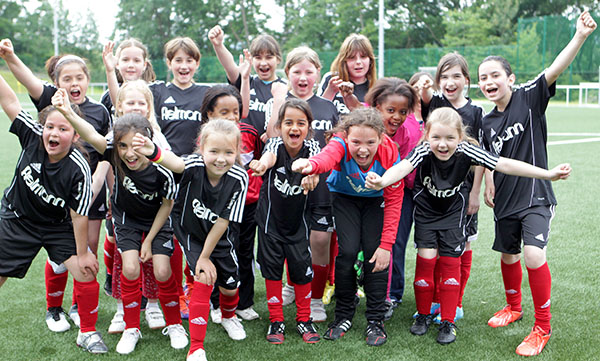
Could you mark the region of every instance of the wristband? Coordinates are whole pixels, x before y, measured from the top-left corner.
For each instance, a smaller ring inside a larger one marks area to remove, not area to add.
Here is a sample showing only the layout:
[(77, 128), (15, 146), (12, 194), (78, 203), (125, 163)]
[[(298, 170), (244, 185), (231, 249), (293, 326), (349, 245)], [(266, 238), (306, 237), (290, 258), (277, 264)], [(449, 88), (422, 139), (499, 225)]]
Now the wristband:
[(160, 160), (161, 162), (162, 160), (162, 153), (160, 148), (154, 143), (155, 148), (152, 154), (146, 157), (151, 161), (156, 162)]

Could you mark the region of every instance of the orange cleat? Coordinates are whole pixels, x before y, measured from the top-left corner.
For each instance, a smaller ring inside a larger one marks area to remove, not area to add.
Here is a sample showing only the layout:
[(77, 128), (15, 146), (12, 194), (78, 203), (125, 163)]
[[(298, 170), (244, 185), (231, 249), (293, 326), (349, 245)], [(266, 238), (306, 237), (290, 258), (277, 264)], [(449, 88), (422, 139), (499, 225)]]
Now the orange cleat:
[(189, 303), (189, 299), (187, 295), (181, 295), (180, 297), (179, 295), (180, 314), (182, 319), (189, 319), (189, 309), (188, 307)]
[(534, 356), (539, 354), (543, 350), (549, 339), (552, 333), (551, 329), (546, 335), (544, 332), (539, 326), (535, 326), (530, 333), (516, 349), (516, 353), (521, 356)]
[(488, 325), (495, 328), (498, 327), (503, 327), (508, 325), (511, 323), (522, 319), (523, 313), (522, 311), (512, 311), (511, 305), (507, 305), (501, 310), (495, 313), (493, 317), (488, 321)]

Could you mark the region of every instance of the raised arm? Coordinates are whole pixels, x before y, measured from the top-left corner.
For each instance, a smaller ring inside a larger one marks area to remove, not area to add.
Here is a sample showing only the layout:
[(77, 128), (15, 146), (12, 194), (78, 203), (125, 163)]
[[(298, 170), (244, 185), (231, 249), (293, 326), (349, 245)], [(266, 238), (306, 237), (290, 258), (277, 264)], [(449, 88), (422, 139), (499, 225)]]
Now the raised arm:
[(268, 121), (266, 131), (267, 137), (270, 138), (278, 136), (278, 132), (275, 127), (281, 105), (284, 103), (286, 98), (288, 89), (286, 85), (280, 82), (274, 81), (271, 86), (271, 92), (273, 96), (273, 103), (272, 108), (271, 117)]
[(99, 133), (95, 129), (92, 125), (77, 115), (71, 107), (68, 95), (66, 89), (58, 89), (54, 96), (52, 98), (52, 105), (69, 121), (81, 138), (93, 146), (98, 152), (102, 154), (105, 152), (107, 145), (106, 139)]
[(554, 61), (546, 71), (545, 75), (548, 86), (552, 85), (563, 71), (570, 65), (588, 36), (596, 29), (596, 23), (589, 13), (590, 12), (585, 11), (578, 18), (576, 26), (576, 32), (572, 39), (556, 58)]
[(173, 172), (180, 174), (184, 172), (185, 166), (183, 159), (168, 150), (161, 149), (156, 145), (147, 137), (137, 132), (132, 140), (132, 144), (135, 151), (145, 156), (152, 161), (159, 163)]
[(247, 118), (249, 113), (250, 95), (250, 75), (251, 59), (251, 55), (247, 49), (243, 49), (243, 54), (240, 54), (239, 61), (239, 69), (241, 77), (241, 87), (240, 91), (242, 100), (242, 111), (241, 118)]
[(561, 179), (568, 179), (572, 169), (568, 163), (560, 164), (552, 169), (548, 170), (517, 160), (508, 158), (500, 157), (495, 170), (507, 174), (517, 176), (533, 178), (555, 181)]
[(216, 25), (209, 31), (208, 36), (209, 39), (212, 44), (218, 59), (221, 64), (225, 70), (228, 79), (232, 84), (236, 81), (240, 73), (240, 71), (231, 53), (225, 46), (223, 42), (224, 38), (224, 33), (220, 26)]
[(249, 167), (253, 172), (253, 176), (261, 176), (276, 163), (277, 158), (276, 155), (268, 151), (265, 151), (259, 160), (252, 160), (249, 165)]
[(383, 176), (379, 176), (379, 175), (373, 172), (369, 172), (365, 181), (366, 187), (372, 189), (376, 190), (380, 190), (388, 186), (397, 182), (405, 177), (412, 172), (414, 168), (410, 162), (406, 158), (399, 163), (393, 166), (386, 171)]
[(117, 101), (117, 96), (119, 88), (118, 80), (115, 72), (117, 61), (113, 54), (113, 51), (115, 43), (110, 41), (104, 46), (103, 53), (103, 61), (105, 66), (107, 82), (108, 86), (109, 94), (112, 104), (116, 107)]
[(31, 70), (22, 62), (14, 52), (14, 48), (10, 39), (4, 39), (0, 41), (0, 56), (6, 61), (7, 65), (17, 80), (27, 88), (29, 94), (34, 100), (38, 100), (41, 96), (43, 92), (43, 81), (35, 76)]
[(0, 74), (0, 104), (2, 108), (10, 120), (13, 121), (17, 116), (22, 109), (22, 107), (16, 95), (2, 76)]

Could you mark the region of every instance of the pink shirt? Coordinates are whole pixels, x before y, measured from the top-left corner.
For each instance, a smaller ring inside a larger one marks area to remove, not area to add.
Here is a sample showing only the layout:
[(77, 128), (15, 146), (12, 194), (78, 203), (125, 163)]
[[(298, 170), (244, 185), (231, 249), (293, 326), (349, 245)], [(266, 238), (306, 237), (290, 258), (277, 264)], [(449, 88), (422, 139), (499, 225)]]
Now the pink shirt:
[[(410, 113), (403, 124), (391, 138), (395, 142), (399, 145), (399, 150), (401, 159), (405, 159), (419, 142), (421, 140), (423, 133), (423, 124), (416, 120), (414, 113)], [(413, 189), (415, 177), (416, 175), (416, 171), (414, 171), (404, 178), (406, 188)]]

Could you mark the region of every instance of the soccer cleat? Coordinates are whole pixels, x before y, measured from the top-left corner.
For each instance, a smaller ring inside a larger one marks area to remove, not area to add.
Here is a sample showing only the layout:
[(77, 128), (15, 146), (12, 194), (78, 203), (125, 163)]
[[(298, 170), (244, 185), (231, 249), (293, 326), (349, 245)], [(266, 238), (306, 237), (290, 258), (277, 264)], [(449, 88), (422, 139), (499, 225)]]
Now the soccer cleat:
[(415, 319), (413, 324), (410, 328), (410, 332), (415, 335), (421, 336), (427, 333), (429, 326), (431, 325), (432, 319), (431, 315), (427, 315), (419, 314)]
[(450, 344), (456, 340), (456, 326), (452, 323), (448, 321), (443, 321), (439, 328), (439, 332), (437, 338), (437, 342), (443, 345)]
[(310, 319), (305, 322), (297, 322), (297, 329), (298, 333), (302, 336), (303, 341), (306, 343), (316, 343), (320, 341), (320, 337), (312, 321)]
[(181, 349), (186, 348), (189, 342), (187, 333), (184, 328), (181, 324), (174, 324), (165, 327), (162, 331), (162, 334), (166, 336), (168, 335), (170, 339), (170, 343), (172, 348), (177, 349)]
[(79, 330), (76, 342), (77, 346), (78, 346), (93, 354), (99, 354), (108, 352), (108, 348), (105, 344), (100, 333), (97, 331), (93, 331), (82, 333)]
[(179, 297), (180, 311), (181, 319), (189, 319), (189, 307), (188, 309), (189, 300), (186, 295), (182, 295)]
[(106, 272), (106, 276), (104, 286), (103, 286), (105, 294), (108, 296), (112, 296), (112, 275), (107, 273)]
[(334, 296), (335, 289), (335, 285), (334, 284), (330, 284), (327, 280), (323, 295), (322, 299), (324, 304), (326, 305), (330, 304), (331, 301)]
[[(462, 307), (457, 307), (456, 310), (454, 321), (454, 323), (459, 320), (463, 318), (464, 318), (464, 312)], [(439, 325), (440, 323), (441, 325), (441, 313), (439, 313), (434, 317), (433, 322)]]
[(311, 298), (311, 306), (310, 304), (311, 311), (310, 318), (315, 322), (322, 322), (326, 321), (327, 317), (327, 316), (324, 304), (322, 300), (323, 299), (317, 299), (313, 298), (312, 300)]
[(211, 308), (210, 311), (210, 316), (213, 323), (217, 324), (221, 324), (222, 320), (222, 313), (219, 307), (215, 309)]
[[(441, 311), (440, 304), (438, 303), (433, 302), (431, 305), (430, 310), (430, 315), (432, 315), (432, 317), (440, 313)], [(417, 318), (418, 314), (419, 315), (418, 311), (413, 314), (413, 318)]]
[(329, 326), (323, 337), (328, 340), (334, 341), (344, 336), (344, 334), (352, 327), (352, 323), (349, 319), (345, 319), (335, 320)]
[(539, 326), (535, 326), (530, 333), (516, 349), (516, 353), (521, 356), (534, 356), (540, 354), (549, 340), (550, 336), (551, 338), (552, 331), (546, 334), (544, 332)]
[(145, 312), (144, 310), (146, 320), (150, 329), (158, 329), (162, 328), (166, 326), (166, 322), (163, 314), (161, 310), (158, 305), (154, 305), (146, 308)]
[(124, 315), (122, 312), (117, 311), (113, 317), (111, 321), (111, 323), (108, 329), (108, 333), (111, 334), (117, 334), (121, 333), (125, 330), (126, 324), (125, 326)]
[(293, 303), (295, 300), (295, 291), (293, 287), (288, 284), (286, 284), (282, 289), (282, 306), (286, 306)]
[(77, 304), (73, 304), (70, 308), (68, 314), (71, 319), (75, 325), (79, 328), (80, 326), (80, 317), (78, 313), (78, 306)]
[(385, 301), (386, 308), (387, 308), (385, 313), (384, 316), (384, 321), (387, 321), (391, 319), (393, 315), (394, 310), (398, 307), (398, 302), (394, 300), (388, 300), (390, 301)]
[(186, 356), (186, 361), (207, 361), (206, 354), (204, 349), (197, 349), (197, 350), (190, 354), (188, 353), (187, 358)]
[(384, 325), (382, 321), (369, 321), (366, 328), (365, 335), (367, 345), (372, 346), (380, 346), (387, 342), (387, 333), (385, 332)]
[(508, 325), (511, 323), (522, 319), (523, 313), (522, 311), (512, 311), (511, 305), (507, 305), (501, 310), (495, 313), (493, 317), (488, 320), (488, 325), (495, 328), (498, 327), (503, 327)]
[(237, 316), (234, 316), (230, 318), (222, 318), (221, 324), (226, 331), (230, 338), (234, 340), (242, 340), (246, 338), (246, 333), (243, 326)]
[(66, 316), (62, 308), (63, 307), (51, 307), (47, 309), (46, 318), (46, 323), (49, 329), (54, 332), (64, 332), (70, 329), (70, 325), (66, 318)]
[(284, 339), (285, 324), (283, 322), (277, 321), (276, 322), (272, 322), (269, 327), (268, 332), (266, 337), (267, 341), (273, 344), (279, 344), (283, 343)]
[(249, 321), (254, 320), (260, 318), (259, 314), (254, 310), (252, 306), (249, 307), (245, 309), (236, 309), (235, 313), (241, 318), (244, 320)]
[(116, 347), (116, 351), (120, 354), (129, 354), (134, 351), (137, 343), (142, 336), (140, 330), (136, 328), (127, 328), (123, 333), (119, 342)]

